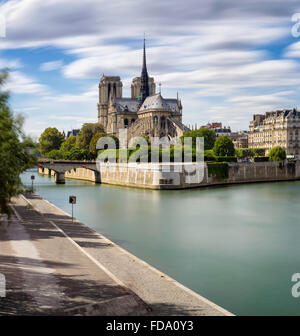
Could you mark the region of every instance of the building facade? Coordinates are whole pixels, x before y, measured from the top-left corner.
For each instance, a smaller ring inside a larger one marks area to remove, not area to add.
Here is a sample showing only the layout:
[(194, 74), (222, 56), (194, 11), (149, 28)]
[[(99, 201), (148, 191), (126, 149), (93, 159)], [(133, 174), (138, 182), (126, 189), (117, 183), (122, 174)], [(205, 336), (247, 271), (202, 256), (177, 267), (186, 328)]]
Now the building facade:
[(278, 146), (285, 148), (287, 155), (292, 156), (299, 157), (300, 151), (300, 139), (299, 135), (300, 125), (300, 112), (295, 109), (290, 110), (280, 110), (272, 112), (268, 112), (263, 115), (259, 114), (254, 115), (249, 127), (249, 148), (264, 148), (267, 156), (273, 147)]
[(239, 131), (237, 132), (232, 132), (230, 136), (230, 137), (234, 144), (235, 148), (248, 148), (248, 132), (246, 131)]
[(216, 134), (216, 137), (225, 136), (226, 136), (230, 137), (231, 133), (231, 129), (230, 126), (225, 126), (223, 127), (221, 122), (214, 122), (212, 123), (208, 123), (207, 125), (203, 126), (200, 127), (202, 128), (206, 128), (214, 130)]
[(123, 97), (122, 89), (123, 85), (119, 76), (102, 76), (99, 85), (98, 122), (102, 124), (106, 133), (115, 135), (119, 135), (119, 130), (126, 128), (129, 139), (136, 136), (145, 136), (149, 138), (154, 136), (161, 137), (166, 136), (170, 138), (179, 137), (185, 132), (189, 130), (182, 122), (182, 104), (180, 98), (163, 98), (161, 93), (156, 93), (156, 86), (153, 78), (148, 76), (146, 61), (145, 39), (144, 41), (142, 73), (140, 77), (136, 77), (132, 80), (131, 89), (131, 97)]

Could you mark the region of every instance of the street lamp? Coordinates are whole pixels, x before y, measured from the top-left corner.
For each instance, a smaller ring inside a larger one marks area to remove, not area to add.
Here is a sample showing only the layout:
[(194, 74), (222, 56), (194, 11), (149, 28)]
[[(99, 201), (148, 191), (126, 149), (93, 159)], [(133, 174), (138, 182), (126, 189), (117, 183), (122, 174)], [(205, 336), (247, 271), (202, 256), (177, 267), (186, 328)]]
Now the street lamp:
[(69, 196), (69, 204), (72, 204), (72, 225), (73, 223), (73, 205), (76, 204), (76, 196)]
[(35, 176), (33, 175), (31, 175), (32, 187), (32, 192), (34, 192), (34, 184)]

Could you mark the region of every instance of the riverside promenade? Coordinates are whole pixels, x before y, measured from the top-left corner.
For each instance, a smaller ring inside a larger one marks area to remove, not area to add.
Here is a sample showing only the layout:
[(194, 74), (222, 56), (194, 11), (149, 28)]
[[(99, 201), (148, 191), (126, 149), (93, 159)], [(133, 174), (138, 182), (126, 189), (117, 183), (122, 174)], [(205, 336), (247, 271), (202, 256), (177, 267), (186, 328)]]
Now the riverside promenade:
[(37, 195), (33, 194), (24, 196), (14, 199), (12, 205), (13, 214), (10, 220), (3, 221), (0, 226), (0, 272), (6, 277), (6, 297), (0, 297), (0, 315), (68, 315), (137, 316), (141, 315), (156, 316), (171, 315), (175, 316), (208, 315), (228, 316), (232, 314), (185, 287), (173, 279), (139, 259), (104, 237), (76, 220), (72, 223), (71, 217), (62, 210)]

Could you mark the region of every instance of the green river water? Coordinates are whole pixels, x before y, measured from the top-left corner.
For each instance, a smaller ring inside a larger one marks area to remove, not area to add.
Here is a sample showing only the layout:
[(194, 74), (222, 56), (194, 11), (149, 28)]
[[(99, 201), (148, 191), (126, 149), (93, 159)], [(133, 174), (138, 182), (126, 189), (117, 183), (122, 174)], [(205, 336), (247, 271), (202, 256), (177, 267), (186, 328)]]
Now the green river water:
[(74, 208), (74, 216), (87, 225), (160, 270), (217, 304), (237, 315), (300, 315), (300, 298), (294, 298), (291, 293), (292, 283), (291, 278), (294, 273), (300, 273), (300, 182), (289, 182), (254, 184), (175, 191), (155, 191), (95, 184), (87, 182), (68, 180), (65, 185), (55, 185), (53, 178), (38, 175), (37, 172), (28, 171), (22, 175), (22, 182), (27, 185), (31, 185), (30, 176), (35, 173), (35, 191), (43, 197), (70, 214), (72, 209), (68, 203), (68, 195), (77, 195), (77, 203)]

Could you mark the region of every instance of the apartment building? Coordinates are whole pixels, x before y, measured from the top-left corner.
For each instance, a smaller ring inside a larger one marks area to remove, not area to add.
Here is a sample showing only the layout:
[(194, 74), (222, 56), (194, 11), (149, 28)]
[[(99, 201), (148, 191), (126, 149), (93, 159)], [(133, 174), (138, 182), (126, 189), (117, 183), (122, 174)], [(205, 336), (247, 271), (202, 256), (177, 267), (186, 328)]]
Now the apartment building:
[(267, 156), (272, 147), (280, 146), (285, 148), (287, 155), (292, 156), (299, 157), (300, 151), (300, 139), (299, 135), (300, 125), (300, 112), (295, 109), (290, 110), (281, 110), (265, 113), (264, 115), (258, 114), (254, 115), (249, 127), (248, 144), (250, 148), (264, 148)]

